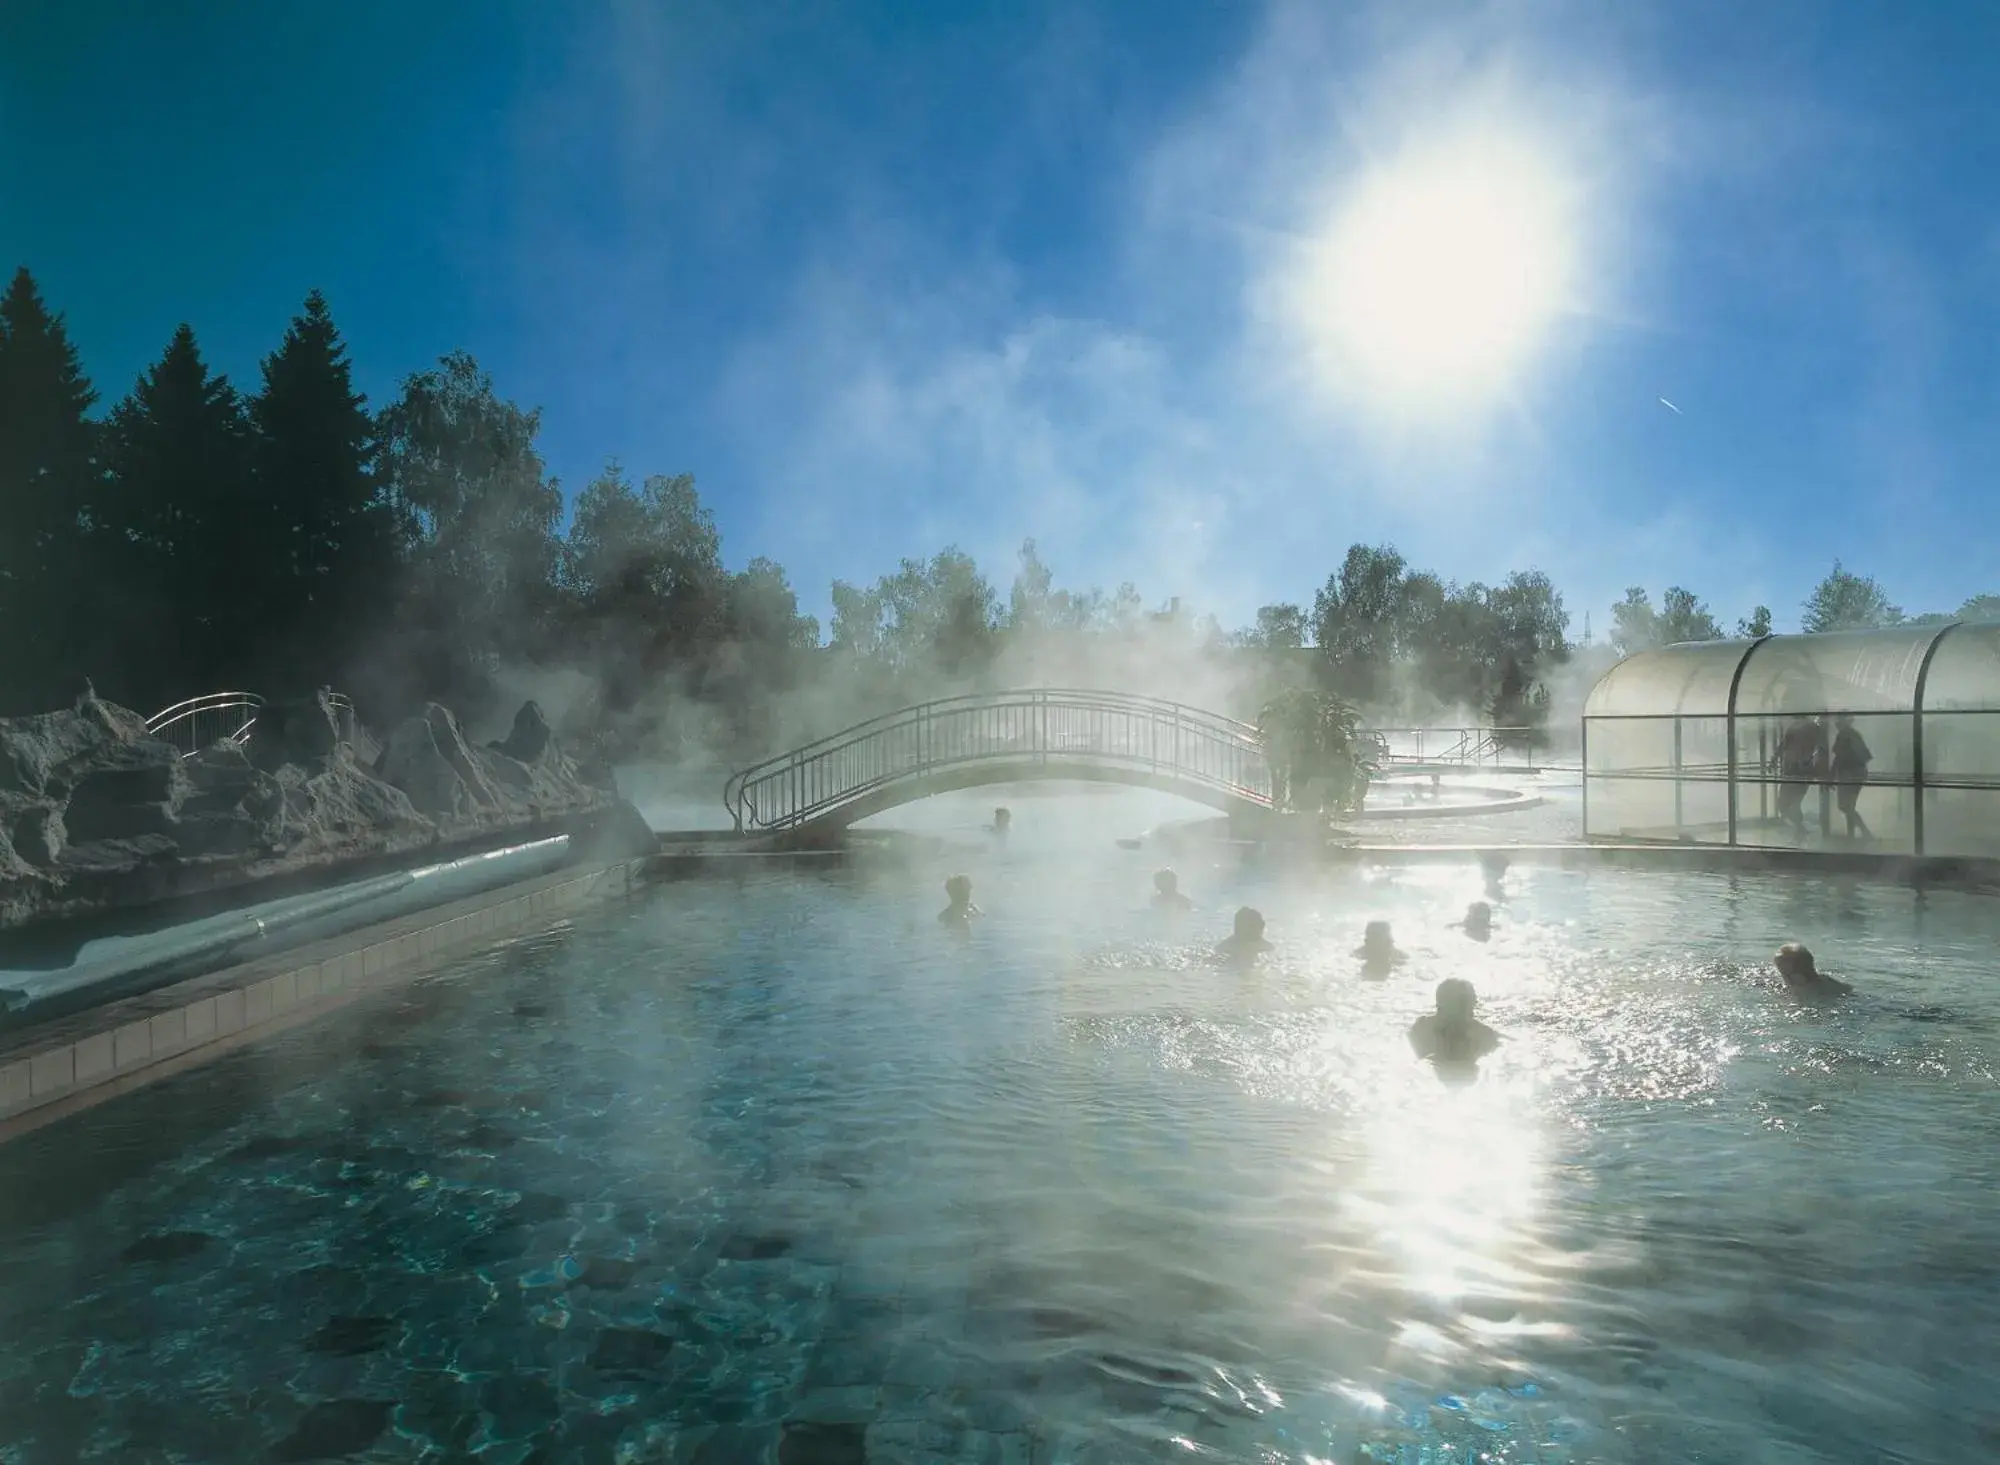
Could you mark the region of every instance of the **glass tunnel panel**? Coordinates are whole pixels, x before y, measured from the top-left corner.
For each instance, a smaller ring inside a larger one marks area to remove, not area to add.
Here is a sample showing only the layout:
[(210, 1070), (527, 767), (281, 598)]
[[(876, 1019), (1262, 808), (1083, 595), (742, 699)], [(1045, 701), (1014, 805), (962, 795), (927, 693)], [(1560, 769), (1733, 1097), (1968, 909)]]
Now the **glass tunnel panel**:
[(1771, 637), (1755, 646), (1745, 664), (1734, 709), (1738, 716), (1816, 716), (1828, 713), (1914, 713), (1918, 677), (1926, 654), (1940, 633), (1936, 625), (1917, 628), (1847, 632), (1818, 635)]
[(2000, 624), (1960, 624), (1940, 637), (1923, 684), (1923, 712), (1982, 713), (2000, 711)]
[(2000, 858), (2000, 624), (1965, 624), (1954, 627), (1940, 639), (1924, 683), (1922, 724), (1924, 845), (1926, 855)]
[(1587, 726), (1587, 787), (1586, 836), (1724, 842), (1728, 841), (1727, 718), (1717, 715), (1694, 717), (1616, 717), (1592, 719)]
[(1755, 640), (1682, 643), (1629, 657), (1601, 678), (1587, 699), (1586, 836), (1727, 843), (1729, 833), (1727, 712), (1731, 688)]
[(1731, 686), (1747, 652), (1758, 643), (1748, 640), (1682, 643), (1636, 654), (1619, 663), (1599, 679), (1586, 700), (1584, 718), (1726, 715)]
[(1872, 852), (1912, 853), (1916, 850), (1915, 713), (1919, 675), (1939, 630), (1938, 626), (1772, 638), (1759, 645), (1746, 662), (1736, 704), (1738, 843), (1789, 849), (1810, 836), (1844, 838), (1850, 829), (1870, 835)]

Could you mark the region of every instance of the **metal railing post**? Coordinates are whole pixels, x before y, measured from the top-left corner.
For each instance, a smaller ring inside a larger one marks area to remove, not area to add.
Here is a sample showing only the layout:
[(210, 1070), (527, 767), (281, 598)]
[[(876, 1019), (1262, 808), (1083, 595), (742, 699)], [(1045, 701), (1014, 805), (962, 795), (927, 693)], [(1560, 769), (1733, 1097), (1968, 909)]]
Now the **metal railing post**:
[(1579, 763), (1580, 767), (1580, 819), (1584, 839), (1592, 837), (1589, 816), (1590, 770), (1588, 760), (1588, 740), (1589, 718), (1580, 719)]
[(1927, 647), (1919, 668), (1913, 689), (1912, 724), (1913, 854), (1921, 858), (1927, 854), (1927, 827), (1925, 804), (1927, 774), (1924, 732), (1927, 685), (1932, 663), (1940, 644), (1960, 624), (1955, 622), (1941, 629)]

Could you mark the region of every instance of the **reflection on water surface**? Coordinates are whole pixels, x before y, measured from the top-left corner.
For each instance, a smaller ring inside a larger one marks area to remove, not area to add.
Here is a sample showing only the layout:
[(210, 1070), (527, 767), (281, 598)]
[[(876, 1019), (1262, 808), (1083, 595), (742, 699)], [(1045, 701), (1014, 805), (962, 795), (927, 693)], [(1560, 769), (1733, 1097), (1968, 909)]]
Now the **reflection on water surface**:
[[(1181, 883), (1203, 907), (1175, 921), (1148, 909), (1153, 858), (1109, 848), (1118, 803), (1089, 802), (1081, 833), (1050, 803), (1021, 802), (1004, 848), (976, 835), (992, 797), (969, 800), (963, 850), (932, 871), (688, 882), (56, 1126), (0, 1154), (0, 1460), (850, 1460), (1939, 1461), (1989, 1457), (2000, 1438), (1984, 1361), (2000, 1355), (1994, 1002), (1978, 955), (1992, 907), (1970, 899), (1840, 883), (1514, 870), (1485, 945), (1449, 927), (1479, 890), (1470, 866), (1283, 877), (1184, 855)], [(1443, 975), (1471, 977), (1505, 1043), (1470, 1082), (1444, 1083), (1402, 1036)], [(1744, 968), (1797, 934), (1862, 990), (1843, 1010), (1795, 1009)], [(1206, 957), (1242, 902), (1264, 909), (1276, 952), (1248, 973)], [(1410, 961), (1385, 982), (1361, 982), (1352, 953), (1367, 919), (1390, 919)], [(950, 869), (970, 872), (987, 918), (953, 941), (931, 919)]]

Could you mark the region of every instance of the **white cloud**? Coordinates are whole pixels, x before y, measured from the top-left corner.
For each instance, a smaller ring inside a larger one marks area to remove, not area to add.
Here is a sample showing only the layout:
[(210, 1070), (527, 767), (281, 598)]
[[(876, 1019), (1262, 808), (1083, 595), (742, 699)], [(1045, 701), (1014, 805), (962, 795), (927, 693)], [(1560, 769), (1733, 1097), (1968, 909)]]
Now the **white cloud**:
[[(1698, 566), (1713, 537), (1669, 498), (1638, 519), (1572, 463), (1560, 388), (1588, 363), (1597, 338), (1640, 322), (1653, 239), (1641, 226), (1655, 180), (1696, 171), (1723, 139), (1711, 122), (1684, 127), (1671, 103), (1632, 79), (1614, 34), (1556, 30), (1590, 11), (1478, 4), (1417, 24), (1396, 4), (1335, 15), (1325, 7), (1278, 3), (1249, 51), (1113, 187), (1118, 201), (1116, 319), (1092, 317), (1036, 300), (1001, 260), (931, 249), (915, 226), (885, 210), (830, 241), (779, 323), (730, 361), (718, 402), (753, 448), (765, 518), (755, 539), (783, 562), (871, 578), (893, 558), (959, 542), (1004, 583), (1020, 538), (1036, 536), (1063, 583), (1135, 581), (1151, 599), (1179, 593), (1243, 621), (1262, 600), (1307, 599), (1351, 541), (1388, 539), (1446, 576), (1491, 580), (1534, 563), (1554, 575), (1578, 612), (1664, 562)], [(1510, 393), (1456, 422), (1407, 421), (1326, 392), (1283, 319), (1284, 286), (1295, 248), (1366, 164), (1440, 136), (1502, 134), (1536, 150), (1578, 188), (1589, 220), (1570, 317)], [(1633, 409), (1659, 412), (1649, 389)]]

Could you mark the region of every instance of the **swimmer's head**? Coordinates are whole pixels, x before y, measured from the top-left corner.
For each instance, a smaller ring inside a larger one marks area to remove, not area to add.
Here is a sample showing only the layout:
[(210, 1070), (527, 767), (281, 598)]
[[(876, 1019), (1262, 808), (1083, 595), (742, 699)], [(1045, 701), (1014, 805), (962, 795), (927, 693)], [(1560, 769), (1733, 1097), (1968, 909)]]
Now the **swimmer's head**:
[(1469, 927), (1482, 927), (1490, 925), (1492, 914), (1492, 906), (1484, 901), (1475, 901), (1468, 906), (1464, 923)]
[(1006, 828), (1011, 822), (1011, 811), (1005, 807), (997, 807), (994, 811), (994, 822), (996, 828)]
[(955, 874), (945, 880), (944, 887), (949, 900), (955, 905), (962, 905), (969, 902), (972, 891), (972, 882), (965, 874)]
[(1461, 978), (1450, 978), (1440, 982), (1435, 992), (1436, 1014), (1441, 1019), (1453, 1022), (1470, 1021), (1476, 1006), (1476, 991), (1471, 983)]
[(1364, 931), (1364, 947), (1368, 949), (1385, 949), (1393, 946), (1393, 941), (1390, 923), (1382, 920), (1368, 922)]
[(1774, 954), (1773, 965), (1788, 985), (1813, 982), (1818, 976), (1813, 953), (1800, 942), (1788, 942)]
[(1234, 918), (1233, 931), (1235, 937), (1246, 941), (1261, 939), (1265, 929), (1265, 920), (1261, 913), (1253, 908), (1245, 906), (1237, 911)]
[(1163, 895), (1171, 895), (1177, 892), (1177, 877), (1174, 871), (1170, 869), (1160, 869), (1152, 878), (1157, 892)]

